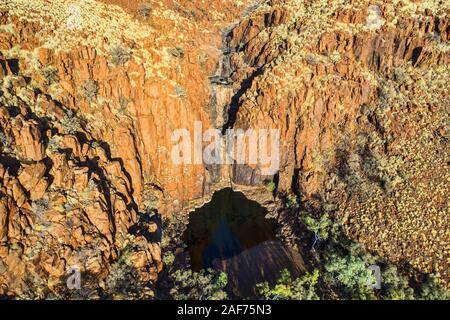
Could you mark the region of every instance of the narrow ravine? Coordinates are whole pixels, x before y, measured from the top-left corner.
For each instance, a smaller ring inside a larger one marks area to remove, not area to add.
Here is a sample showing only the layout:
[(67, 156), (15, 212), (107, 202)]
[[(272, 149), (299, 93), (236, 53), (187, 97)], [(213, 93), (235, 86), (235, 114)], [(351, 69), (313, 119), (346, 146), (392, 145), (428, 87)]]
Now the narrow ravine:
[[(241, 83), (236, 84), (231, 77), (235, 70), (233, 70), (231, 60), (232, 55), (236, 52), (236, 48), (231, 45), (233, 29), (242, 21), (240, 20), (236, 21), (223, 31), (223, 35), (222, 56), (218, 63), (218, 67), (214, 75), (209, 77), (210, 83), (209, 87), (211, 99), (211, 105), (213, 112), (213, 121), (216, 127), (222, 130), (222, 134), (225, 134), (226, 129), (232, 128), (238, 107), (239, 100), (243, 93), (248, 89), (252, 79), (244, 79)], [(242, 11), (241, 20), (249, 15), (253, 12), (258, 9), (263, 1), (254, 1)], [(256, 74), (253, 75), (253, 79)]]
[[(278, 239), (276, 231), (276, 221), (267, 217), (268, 209), (256, 201), (248, 199), (245, 194), (233, 189), (232, 176), (232, 171), (237, 165), (211, 165), (206, 167), (214, 178), (230, 179), (230, 188), (222, 189), (214, 192), (210, 201), (190, 212), (187, 225), (181, 239), (185, 245), (190, 258), (190, 265), (193, 271), (212, 269), (225, 272), (228, 276), (228, 292), (237, 298), (257, 296), (256, 285), (265, 281), (274, 284), (283, 268), (288, 270), (296, 277), (304, 271), (304, 264), (302, 256)], [(238, 111), (240, 98), (252, 84), (253, 79), (261, 73), (261, 69), (257, 69), (248, 77), (237, 83), (233, 79), (233, 72), (232, 57), (237, 50), (232, 44), (233, 29), (241, 22), (237, 21), (223, 31), (222, 55), (215, 73), (209, 77), (209, 88), (211, 100), (211, 118), (215, 128), (221, 130), (224, 141), (227, 129), (233, 129), (234, 122)], [(261, 1), (253, 3), (245, 9), (241, 17), (246, 17), (259, 7)], [(222, 147), (226, 148), (225, 142)]]

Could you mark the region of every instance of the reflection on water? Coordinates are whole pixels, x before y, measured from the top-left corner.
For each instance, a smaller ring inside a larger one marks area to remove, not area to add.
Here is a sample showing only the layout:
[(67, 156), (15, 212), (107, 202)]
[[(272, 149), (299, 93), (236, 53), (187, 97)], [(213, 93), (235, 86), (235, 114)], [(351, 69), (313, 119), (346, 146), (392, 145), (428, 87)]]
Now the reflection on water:
[(222, 216), (219, 221), (217, 228), (210, 243), (206, 248), (203, 255), (203, 268), (208, 268), (212, 267), (212, 262), (217, 259), (221, 260), (233, 257), (235, 255), (243, 251), (242, 247), (239, 241), (230, 228), (228, 221), (226, 217)]
[(227, 272), (229, 279), (229, 289), (238, 297), (246, 297), (255, 296), (254, 287), (257, 283), (265, 281), (273, 283), (282, 269), (287, 268), (294, 276), (300, 274), (303, 269), (303, 261), (299, 253), (287, 247), (275, 238), (275, 222), (265, 218), (267, 210), (258, 203), (247, 199), (244, 194), (228, 188), (219, 191), (214, 194), (211, 202), (191, 213), (188, 227), (183, 236), (184, 242), (188, 245), (188, 249), (191, 259), (191, 265), (194, 271), (207, 268), (219, 269)]
[(201, 269), (211, 267), (215, 259), (221, 260), (230, 258), (241, 253), (242, 251), (265, 241), (275, 239), (274, 222), (265, 218), (267, 211), (259, 203), (249, 200), (242, 193), (233, 191), (229, 187), (215, 193), (212, 198), (212, 201), (191, 213), (188, 227), (183, 236), (183, 240), (187, 244), (191, 258), (191, 264), (193, 269), (197, 271)]

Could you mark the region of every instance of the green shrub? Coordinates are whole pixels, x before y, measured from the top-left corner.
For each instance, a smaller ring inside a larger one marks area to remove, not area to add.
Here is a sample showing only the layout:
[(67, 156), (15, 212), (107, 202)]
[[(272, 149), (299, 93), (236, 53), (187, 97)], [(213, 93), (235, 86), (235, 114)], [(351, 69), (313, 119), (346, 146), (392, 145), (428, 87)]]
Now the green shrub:
[(281, 300), (318, 300), (319, 298), (316, 287), (318, 282), (320, 273), (318, 269), (316, 269), (311, 273), (307, 273), (294, 280), (288, 270), (284, 269), (281, 273), (281, 275), (276, 284), (272, 289), (267, 282), (257, 285), (258, 293), (266, 299)]
[(289, 209), (298, 209), (299, 207), (299, 205), (297, 201), (297, 196), (296, 198), (295, 194), (289, 193), (286, 197), (286, 204)]
[(272, 179), (270, 182), (269, 180), (266, 184), (267, 189), (271, 192), (274, 192), (276, 189), (276, 184)]
[(408, 278), (400, 274), (395, 266), (388, 266), (382, 273), (382, 292), (383, 298), (390, 300), (409, 300), (414, 299), (414, 291), (409, 285)]
[(174, 255), (170, 250), (163, 255), (163, 261), (166, 266), (170, 266), (174, 263), (175, 257)]
[(331, 285), (340, 290), (342, 289), (343, 297), (354, 299), (374, 299), (375, 297), (373, 290), (367, 285), (370, 283), (374, 283), (375, 279), (372, 273), (368, 268), (368, 265), (359, 257), (351, 255), (343, 256), (343, 257), (333, 253), (330, 259), (325, 265), (325, 269), (332, 277)]
[(224, 290), (227, 284), (227, 277), (225, 273), (211, 270), (206, 271), (202, 270), (199, 272), (194, 272), (190, 270), (179, 269), (171, 272), (170, 277), (173, 283), (173, 286), (170, 292), (171, 297), (176, 300), (223, 300), (227, 298), (227, 294)]
[(445, 288), (441, 287), (438, 283), (437, 279), (434, 275), (430, 275), (424, 284), (421, 286), (419, 296), (418, 298), (422, 300), (450, 300), (450, 291)]

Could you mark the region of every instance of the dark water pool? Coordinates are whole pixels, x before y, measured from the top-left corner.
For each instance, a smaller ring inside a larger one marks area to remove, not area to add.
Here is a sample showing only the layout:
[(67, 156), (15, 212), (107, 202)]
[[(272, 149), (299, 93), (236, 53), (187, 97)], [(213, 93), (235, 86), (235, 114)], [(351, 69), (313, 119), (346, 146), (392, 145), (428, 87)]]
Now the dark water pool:
[(211, 202), (198, 209), (191, 213), (188, 227), (183, 236), (183, 240), (188, 246), (192, 268), (196, 271), (206, 268), (212, 268), (214, 260), (226, 260), (238, 255), (244, 251), (266, 241), (275, 240), (275, 226), (274, 221), (265, 218), (267, 210), (258, 203), (254, 201), (247, 199), (243, 193), (239, 192), (234, 192), (230, 187), (219, 191), (214, 194)]
[(256, 285), (265, 281), (274, 284), (279, 277), (281, 270), (288, 269), (294, 277), (304, 272), (304, 264), (300, 253), (295, 251), (276, 239), (275, 232), (275, 222), (265, 218), (267, 210), (258, 203), (247, 199), (244, 194), (228, 189), (224, 189), (214, 194), (211, 202), (191, 213), (188, 227), (183, 236), (183, 240), (187, 245), (191, 260), (191, 266), (194, 271), (210, 268), (226, 272), (228, 276), (228, 290), (231, 295), (238, 298), (248, 298), (257, 297)]

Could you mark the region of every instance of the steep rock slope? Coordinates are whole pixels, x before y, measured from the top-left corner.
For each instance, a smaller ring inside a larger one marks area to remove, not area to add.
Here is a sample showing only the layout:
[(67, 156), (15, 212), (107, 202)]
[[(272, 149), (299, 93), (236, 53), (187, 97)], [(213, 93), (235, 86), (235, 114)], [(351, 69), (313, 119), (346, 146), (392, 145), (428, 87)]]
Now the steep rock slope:
[[(296, 199), (319, 215), (329, 211), (344, 228), (349, 237), (394, 262), (405, 262), (425, 273), (436, 272), (447, 285), (449, 278), (448, 260), (450, 251), (448, 197), (448, 120), (449, 46), (448, 5), (441, 1), (397, 1), (374, 4), (368, 1), (273, 1), (267, 2), (232, 31), (231, 42), (234, 52), (231, 59), (235, 73), (231, 76), (245, 87), (232, 98), (236, 101), (228, 126), (251, 128), (277, 128), (281, 130), (281, 166), (276, 182), (280, 199)], [(289, 217), (281, 210), (279, 217), (286, 238), (300, 246), (295, 217)], [(242, 184), (256, 184), (259, 168), (235, 167), (234, 182)]]

